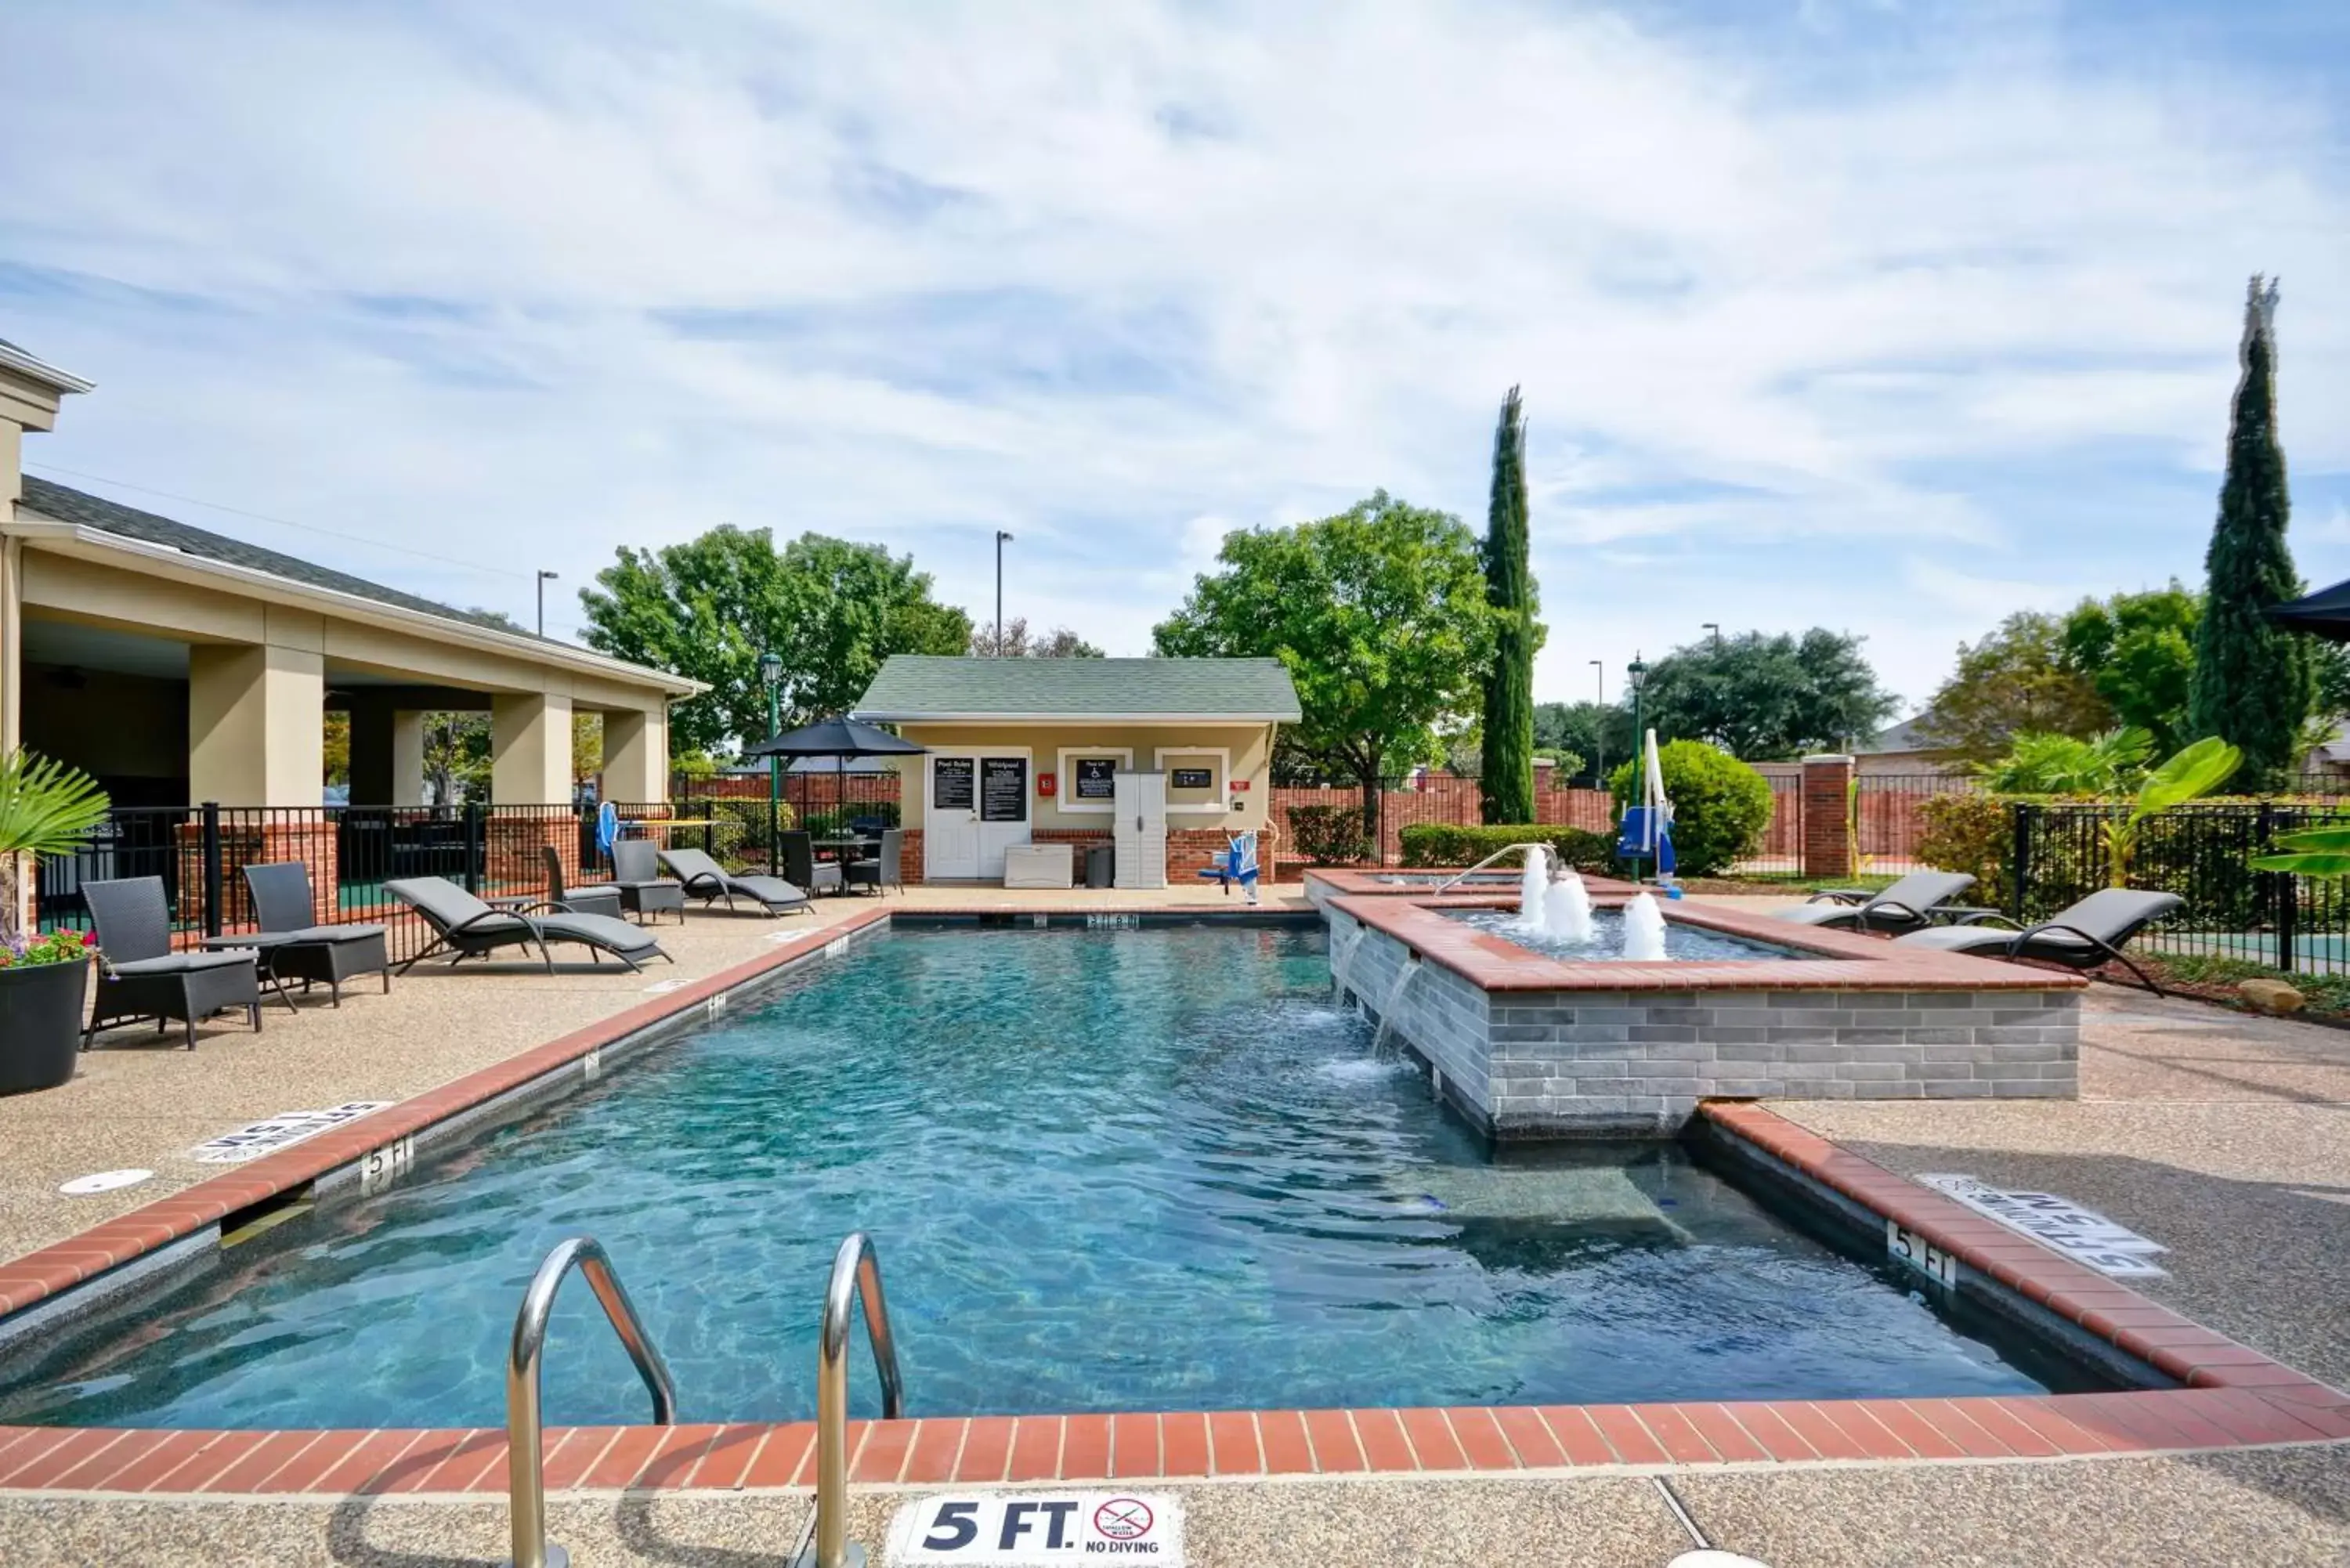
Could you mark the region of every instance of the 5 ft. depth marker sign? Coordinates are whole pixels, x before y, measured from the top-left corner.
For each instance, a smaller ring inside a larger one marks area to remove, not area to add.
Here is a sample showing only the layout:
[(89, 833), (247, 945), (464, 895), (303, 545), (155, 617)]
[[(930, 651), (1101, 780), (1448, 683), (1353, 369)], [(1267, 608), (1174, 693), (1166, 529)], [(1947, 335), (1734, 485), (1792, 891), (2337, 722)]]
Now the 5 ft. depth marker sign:
[(886, 1556), (894, 1564), (946, 1563), (1024, 1568), (1130, 1559), (1178, 1568), (1184, 1563), (1180, 1500), (1164, 1494), (1087, 1493), (941, 1494), (901, 1507), (890, 1530)]

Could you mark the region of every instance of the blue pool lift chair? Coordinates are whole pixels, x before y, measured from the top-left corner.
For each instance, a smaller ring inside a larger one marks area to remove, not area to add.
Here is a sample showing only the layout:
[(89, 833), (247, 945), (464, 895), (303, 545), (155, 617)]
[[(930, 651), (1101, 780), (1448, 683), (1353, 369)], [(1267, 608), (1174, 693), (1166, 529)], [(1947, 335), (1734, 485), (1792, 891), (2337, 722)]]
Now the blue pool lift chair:
[(1644, 806), (1627, 806), (1623, 813), (1616, 851), (1618, 857), (1638, 862), (1654, 858), (1656, 872), (1660, 876), (1669, 875), (1675, 870), (1676, 861), (1669, 831), (1670, 815), (1660, 816), (1651, 831), (1648, 820), (1654, 808)]
[(1248, 902), (1253, 905), (1259, 901), (1257, 888), (1260, 873), (1257, 848), (1257, 836), (1253, 831), (1229, 835), (1227, 849), (1216, 857), (1211, 866), (1196, 873), (1201, 878), (1217, 880), (1228, 897), (1235, 880), (1243, 887)]

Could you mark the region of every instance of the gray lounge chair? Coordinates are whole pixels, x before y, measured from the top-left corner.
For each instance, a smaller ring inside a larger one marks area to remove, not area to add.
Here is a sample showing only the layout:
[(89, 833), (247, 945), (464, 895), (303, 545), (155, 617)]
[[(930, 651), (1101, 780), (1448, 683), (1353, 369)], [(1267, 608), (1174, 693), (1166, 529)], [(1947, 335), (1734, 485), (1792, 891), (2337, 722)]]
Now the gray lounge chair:
[(485, 903), (459, 886), (438, 877), (390, 881), (385, 886), (388, 895), (417, 911), (434, 930), (435, 940), (400, 967), (402, 973), (424, 959), (446, 950), (455, 962), (506, 947), (536, 948), (548, 972), (554, 971), (549, 944), (572, 943), (588, 947), (593, 962), (608, 951), (635, 971), (639, 960), (656, 956), (673, 962), (650, 934), (627, 921), (597, 915), (573, 913), (534, 906), (525, 909), (501, 909)]
[(2184, 905), (2181, 898), (2173, 894), (2126, 888), (2106, 888), (2089, 895), (2043, 923), (2021, 929), (1996, 914), (1979, 915), (1962, 923), (1913, 932), (1895, 939), (1896, 945), (1991, 957), (2051, 961), (2078, 970), (2093, 969), (2108, 961), (2118, 961), (2157, 995), (2161, 990), (2122, 950), (2142, 929)]
[(818, 895), (827, 890), (840, 891), (846, 887), (842, 867), (836, 862), (819, 862), (815, 859), (812, 836), (804, 830), (780, 833), (776, 839), (781, 850), (785, 881)]
[(723, 898), (731, 912), (737, 894), (762, 905), (766, 913), (811, 912), (807, 895), (785, 879), (764, 875), (729, 873), (702, 849), (671, 848), (660, 851), (660, 863), (679, 878), (685, 893), (700, 899), (705, 904)]
[(615, 842), (610, 850), (615, 875), (608, 885), (618, 889), (623, 908), (641, 917), (655, 915), (663, 910), (675, 911), (682, 923), (685, 910), (684, 892), (679, 883), (660, 875), (657, 847), (650, 839), (621, 839)]
[(1907, 875), (1877, 893), (1860, 889), (1823, 889), (1803, 907), (1774, 911), (1773, 919), (1815, 927), (1834, 927), (1878, 931), (1903, 932), (1931, 927), (1938, 920), (1937, 908), (1947, 904), (1977, 880), (1969, 874), (1926, 870)]
[(169, 904), (162, 879), (150, 877), (84, 883), (81, 889), (97, 931), (100, 952), (95, 1005), (81, 1043), (86, 1051), (97, 1032), (120, 1023), (155, 1018), (160, 1033), (172, 1018), (184, 1023), (186, 1049), (195, 1049), (195, 1023), (225, 1009), (243, 1007), (255, 1032), (261, 1029), (259, 979), (255, 950), (172, 951)]
[(339, 1008), (339, 985), (342, 979), (370, 972), (380, 973), (384, 992), (389, 994), (390, 973), (385, 928), (379, 924), (315, 924), (316, 906), (305, 862), (248, 864), (243, 870), (261, 930), (257, 933), (206, 938), (203, 948), (214, 950), (250, 949), (258, 952), (260, 969), (282, 992), (285, 980), (301, 980), (306, 992), (316, 981), (329, 983), (333, 1005)]
[(894, 886), (902, 893), (902, 829), (889, 828), (881, 832), (878, 858), (855, 860), (846, 867), (846, 874), (850, 886), (869, 885), (879, 893), (886, 887)]

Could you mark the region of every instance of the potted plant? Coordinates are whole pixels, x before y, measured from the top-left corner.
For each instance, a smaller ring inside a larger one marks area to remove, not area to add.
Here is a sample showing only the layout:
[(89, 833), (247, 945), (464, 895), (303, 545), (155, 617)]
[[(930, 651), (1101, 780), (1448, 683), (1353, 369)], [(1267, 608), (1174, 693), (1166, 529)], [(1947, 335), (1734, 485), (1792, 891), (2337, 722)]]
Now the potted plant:
[(20, 750), (0, 759), (0, 1095), (42, 1089), (66, 1083), (73, 1075), (95, 948), (82, 932), (66, 930), (46, 933), (25, 928), (26, 892), (21, 880), (41, 857), (70, 854), (108, 817), (109, 800), (86, 774)]

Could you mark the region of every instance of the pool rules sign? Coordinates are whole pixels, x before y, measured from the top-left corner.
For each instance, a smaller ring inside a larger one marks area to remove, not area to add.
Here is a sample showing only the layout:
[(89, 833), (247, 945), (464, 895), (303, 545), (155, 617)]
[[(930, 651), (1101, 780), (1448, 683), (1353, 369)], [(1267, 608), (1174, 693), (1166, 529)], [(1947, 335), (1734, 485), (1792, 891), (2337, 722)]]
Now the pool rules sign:
[(890, 1563), (982, 1564), (1000, 1568), (1131, 1560), (1179, 1566), (1183, 1561), (1180, 1502), (1171, 1495), (1107, 1492), (948, 1494), (921, 1500), (901, 1508), (893, 1523), (886, 1554)]

